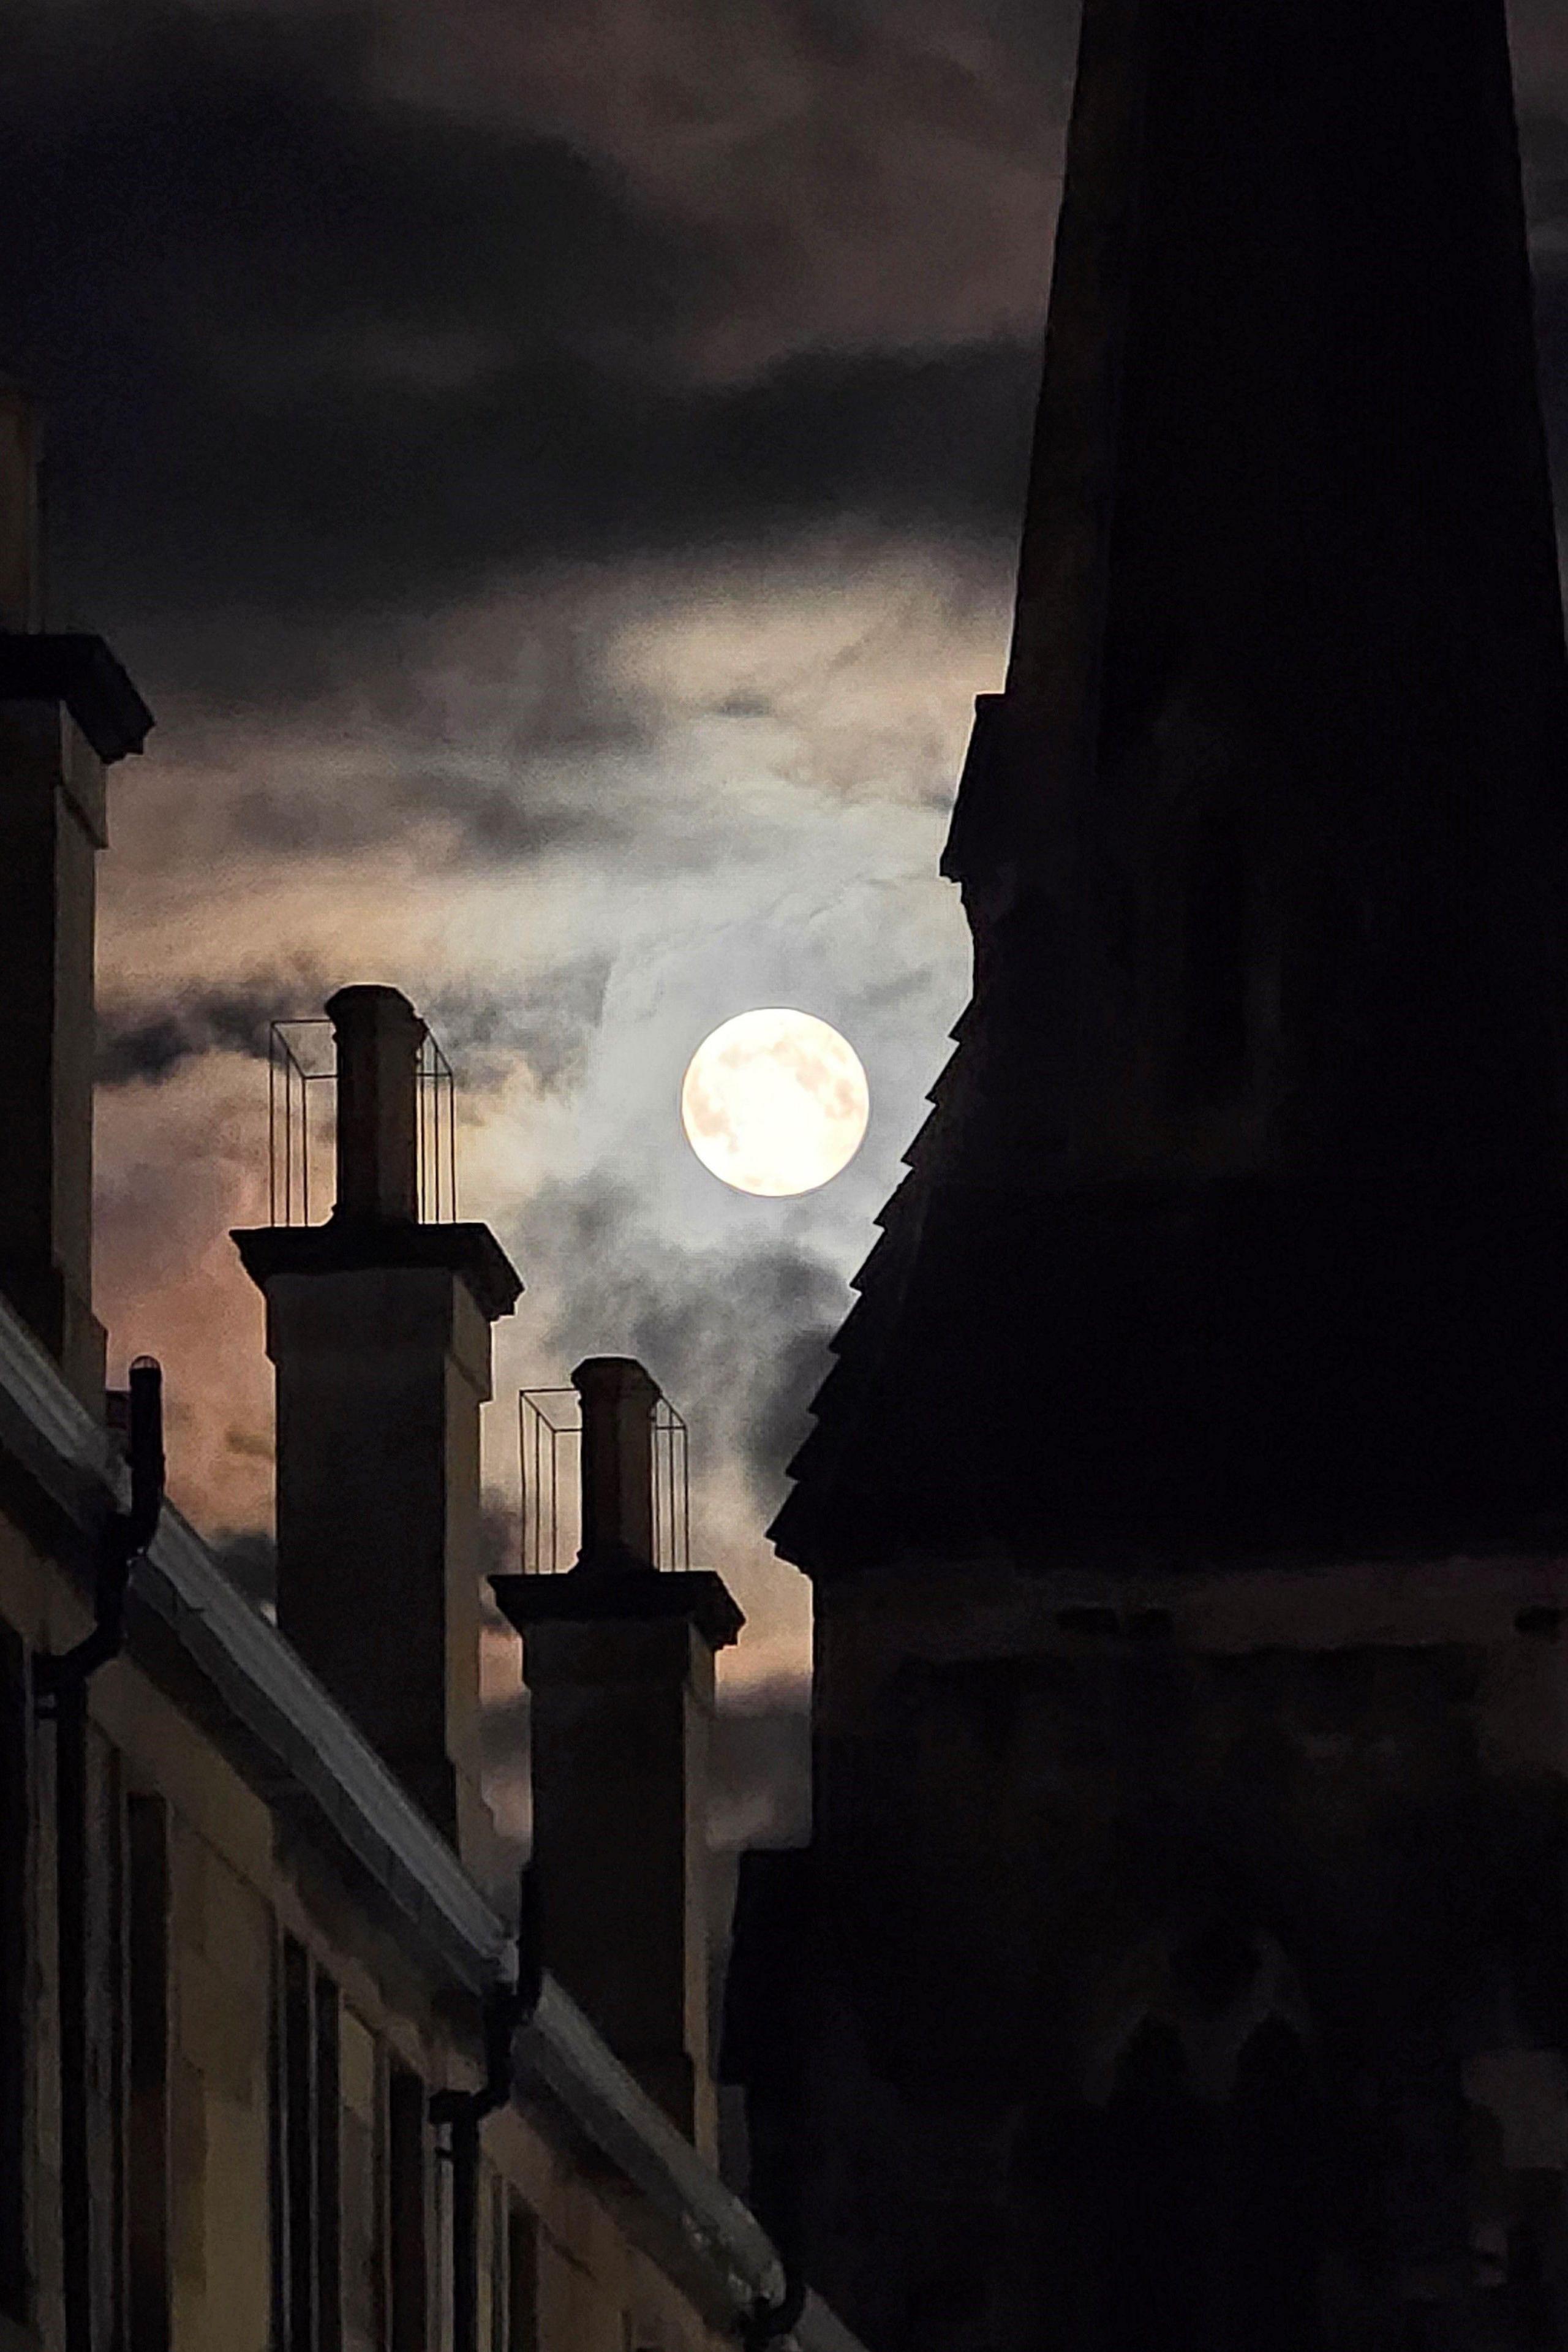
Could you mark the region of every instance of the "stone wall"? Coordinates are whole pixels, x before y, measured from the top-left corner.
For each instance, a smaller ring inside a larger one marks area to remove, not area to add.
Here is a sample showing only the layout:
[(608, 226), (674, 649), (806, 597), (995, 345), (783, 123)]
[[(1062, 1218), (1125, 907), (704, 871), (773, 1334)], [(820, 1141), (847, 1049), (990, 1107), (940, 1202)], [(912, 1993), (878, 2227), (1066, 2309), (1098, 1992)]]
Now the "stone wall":
[(1333, 2347), (1556, 2342), (1568, 2323), (1562, 2187), (1568, 2144), (1568, 1936), (1563, 1664), (1552, 1613), (1479, 1568), (1486, 1601), (1413, 1599), (1404, 1623), (1334, 1640), (1333, 1580), (1272, 1578), (1248, 1609), (1245, 1585), (1171, 1587), (1164, 1610), (1067, 1604), (1042, 1585), (1000, 1613), (857, 1606), (824, 1610), (817, 1800), (825, 1987), (817, 2021), (815, 2135), (824, 2163), (811, 2235), (821, 2284), (873, 2347), (1107, 2351), (1135, 2343)]

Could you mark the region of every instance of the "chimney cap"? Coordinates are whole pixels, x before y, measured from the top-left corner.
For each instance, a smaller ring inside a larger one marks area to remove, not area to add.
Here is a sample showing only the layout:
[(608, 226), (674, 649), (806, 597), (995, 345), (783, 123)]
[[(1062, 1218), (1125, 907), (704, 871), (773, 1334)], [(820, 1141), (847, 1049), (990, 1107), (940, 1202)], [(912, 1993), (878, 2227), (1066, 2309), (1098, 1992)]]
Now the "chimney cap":
[(662, 1398), (663, 1391), (639, 1360), (620, 1356), (596, 1356), (585, 1359), (573, 1369), (570, 1380), (580, 1395), (590, 1388), (600, 1393), (615, 1391), (632, 1395), (646, 1393), (651, 1410)]
[(523, 1282), (489, 1228), (482, 1223), (371, 1224), (363, 1221), (340, 1220), (321, 1224), (238, 1229), (230, 1232), (246, 1271), (265, 1294), (271, 1280), (281, 1276), (329, 1276), (363, 1270), (444, 1268), (462, 1276), (479, 1307), (492, 1322), (513, 1313)]
[(402, 1018), (423, 1036), (427, 1026), (404, 993), (393, 985), (380, 983), (351, 983), (342, 986), (325, 1001), (323, 1010), (337, 1026), (355, 1017)]
[(656, 1570), (643, 1565), (602, 1570), (596, 1574), (499, 1574), (488, 1580), (500, 1611), (520, 1633), (540, 1624), (632, 1623), (685, 1620), (716, 1651), (735, 1643), (747, 1619), (720, 1575), (713, 1570)]
[(100, 635), (85, 633), (0, 631), (0, 701), (42, 700), (63, 703), (99, 758), (108, 764), (141, 751), (154, 719), (129, 677)]

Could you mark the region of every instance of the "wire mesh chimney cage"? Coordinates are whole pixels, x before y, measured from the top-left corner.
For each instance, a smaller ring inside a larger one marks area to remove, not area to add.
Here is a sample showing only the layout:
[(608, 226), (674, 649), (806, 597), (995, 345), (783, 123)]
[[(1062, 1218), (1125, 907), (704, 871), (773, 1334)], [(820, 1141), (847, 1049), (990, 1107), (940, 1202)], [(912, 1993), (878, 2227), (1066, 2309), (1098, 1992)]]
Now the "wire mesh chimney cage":
[[(268, 1221), (272, 1226), (304, 1226), (325, 1222), (333, 1207), (335, 1188), (337, 1067), (332, 1021), (326, 1015), (272, 1022), (269, 1030), (268, 1078), (269, 1143)], [(446, 1223), (457, 1222), (455, 1075), (440, 1043), (425, 1026), (416, 1069), (416, 1130), (419, 1217), (423, 1223)]]
[[(575, 1565), (581, 1545), (581, 1401), (574, 1387), (528, 1387), (519, 1391), (519, 1447), (521, 1475), (522, 1569), (528, 1574), (559, 1574)], [(685, 1419), (661, 1391), (654, 1402), (652, 1431), (653, 1566), (660, 1570), (683, 1571), (691, 1566), (688, 1432)]]

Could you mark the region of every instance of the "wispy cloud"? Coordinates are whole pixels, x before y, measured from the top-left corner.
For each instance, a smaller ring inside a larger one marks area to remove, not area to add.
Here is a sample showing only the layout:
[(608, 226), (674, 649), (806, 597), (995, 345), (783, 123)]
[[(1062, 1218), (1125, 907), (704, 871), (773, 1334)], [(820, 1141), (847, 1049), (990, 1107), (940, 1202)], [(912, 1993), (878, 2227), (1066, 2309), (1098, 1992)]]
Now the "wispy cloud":
[[(118, 775), (103, 892), (99, 1296), (119, 1350), (152, 1346), (168, 1362), (176, 1489), (213, 1526), (265, 1526), (270, 1422), (260, 1310), (225, 1235), (266, 1213), (265, 1025), (355, 978), (393, 981), (425, 1009), (460, 1069), (464, 1209), (493, 1222), (530, 1286), (498, 1340), (489, 1470), (501, 1491), (516, 1477), (507, 1391), (604, 1348), (642, 1353), (694, 1423), (703, 1540), (742, 1592), (751, 1679), (804, 1667), (808, 1596), (759, 1535), (819, 1365), (967, 987), (967, 938), (936, 863), (975, 693), (999, 682), (1077, 10), (1060, 0), (575, 0), (195, 5), (193, 0), (50, 0), (11, 41), (0, 101), (0, 191), (11, 233), (0, 364), (31, 379), (48, 404), (65, 593), (114, 635), (161, 717), (147, 759)], [(686, 1151), (674, 1112), (685, 1057), (722, 1018), (762, 1003), (794, 1003), (842, 1028), (870, 1071), (873, 1121), (860, 1159), (820, 1195), (764, 1204), (726, 1192)], [(1554, 262), (1568, 118), (1568, 37), (1550, 0), (1515, 5), (1549, 422), (1568, 476), (1568, 277)]]

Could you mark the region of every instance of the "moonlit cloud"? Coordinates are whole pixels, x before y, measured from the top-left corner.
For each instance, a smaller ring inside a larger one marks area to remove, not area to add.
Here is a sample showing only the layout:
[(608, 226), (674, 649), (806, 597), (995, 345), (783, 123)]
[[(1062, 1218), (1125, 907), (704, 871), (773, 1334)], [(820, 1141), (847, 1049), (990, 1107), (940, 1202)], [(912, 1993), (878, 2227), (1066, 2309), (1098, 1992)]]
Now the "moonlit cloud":
[[(174, 1491), (205, 1524), (255, 1548), (268, 1514), (270, 1409), (260, 1309), (225, 1234), (265, 1213), (265, 1025), (351, 979), (393, 981), (425, 1008), (460, 1067), (464, 1209), (492, 1222), (529, 1286), (500, 1331), (487, 1474), (503, 1506), (517, 1479), (507, 1393), (598, 1349), (640, 1352), (694, 1424), (698, 1549), (729, 1575), (751, 1620), (735, 1671), (772, 1689), (804, 1671), (808, 1600), (761, 1538), (834, 1328), (967, 990), (967, 938), (936, 866), (976, 692), (999, 684), (1076, 26), (1071, 0), (46, 0), (10, 37), (0, 105), (0, 195), (10, 228), (0, 368), (30, 382), (49, 412), (59, 610), (108, 631), (160, 717), (146, 759), (117, 772), (103, 883), (99, 1294), (117, 1360), (149, 1347), (168, 1364)], [(854, 1041), (874, 1104), (863, 1150), (822, 1192), (768, 1202), (722, 1191), (691, 1158), (676, 1117), (682, 1072), (701, 1038), (742, 1005), (802, 1004)], [(1568, 410), (1568, 35), (1551, 0), (1513, 8), (1549, 425), (1563, 478)], [(493, 1628), (495, 1690), (513, 1655)]]
[[(975, 677), (994, 681), (1006, 619), (1005, 576), (962, 557), (833, 537), (774, 565), (633, 567), (611, 583), (593, 573), (555, 583), (544, 645), (596, 645), (597, 670), (570, 686), (596, 723), (529, 731), (530, 696), (564, 711), (532, 627), (535, 592), (510, 589), (398, 634), (392, 677), (349, 639), (313, 694), (270, 714), (198, 712), (188, 729), (165, 720), (138, 772), (121, 779), (104, 881), (103, 1305), (120, 1349), (156, 1348), (190, 1418), (175, 1466), (179, 1493), (207, 1524), (234, 1528), (264, 1515), (269, 1470), (259, 1307), (224, 1236), (264, 1210), (266, 1022), (310, 1011), (346, 977), (392, 979), (425, 1008), (459, 1066), (463, 1208), (492, 1221), (529, 1285), (516, 1318), (497, 1328), (498, 1393), (554, 1379), (595, 1349), (641, 1352), (695, 1425), (698, 1542), (733, 1580), (749, 1616), (742, 1677), (801, 1670), (807, 1595), (761, 1538), (875, 1206), (893, 1184), (967, 979), (962, 919), (934, 872)], [(739, 1004), (800, 1001), (855, 1037), (877, 1106), (865, 1150), (826, 1195), (784, 1202), (723, 1195), (689, 1155), (677, 1118), (681, 1078), (696, 1043)], [(450, 854), (446, 815), (411, 816), (404, 778), (453, 767), (559, 819), (530, 844), (498, 827), (486, 853)], [(515, 1414), (502, 1402), (491, 1413), (489, 1474), (499, 1492), (516, 1491)], [(262, 787), (295, 796), (302, 812), (286, 844), (258, 837), (251, 803)], [(189, 1191), (156, 1181), (161, 1150), (201, 1173)]]

